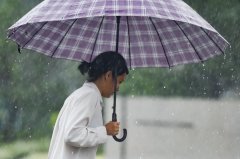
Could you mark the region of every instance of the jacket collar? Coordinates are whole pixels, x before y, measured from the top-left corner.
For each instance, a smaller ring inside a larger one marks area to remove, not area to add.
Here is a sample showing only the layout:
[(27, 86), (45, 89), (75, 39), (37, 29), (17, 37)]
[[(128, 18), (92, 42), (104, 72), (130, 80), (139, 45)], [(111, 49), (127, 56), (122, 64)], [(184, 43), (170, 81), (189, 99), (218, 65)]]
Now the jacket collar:
[(87, 80), (84, 84), (84, 85), (92, 88), (97, 92), (101, 103), (103, 103), (103, 101), (100, 91), (96, 85), (96, 84), (92, 82), (87, 82)]

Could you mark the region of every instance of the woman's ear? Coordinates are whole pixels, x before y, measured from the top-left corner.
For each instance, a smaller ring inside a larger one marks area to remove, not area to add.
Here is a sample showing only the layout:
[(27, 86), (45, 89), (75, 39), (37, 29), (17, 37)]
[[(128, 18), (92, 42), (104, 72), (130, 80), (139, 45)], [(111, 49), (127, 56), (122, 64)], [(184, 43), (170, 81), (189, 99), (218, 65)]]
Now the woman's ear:
[(105, 81), (107, 79), (111, 79), (112, 81), (112, 71), (108, 71), (105, 75)]

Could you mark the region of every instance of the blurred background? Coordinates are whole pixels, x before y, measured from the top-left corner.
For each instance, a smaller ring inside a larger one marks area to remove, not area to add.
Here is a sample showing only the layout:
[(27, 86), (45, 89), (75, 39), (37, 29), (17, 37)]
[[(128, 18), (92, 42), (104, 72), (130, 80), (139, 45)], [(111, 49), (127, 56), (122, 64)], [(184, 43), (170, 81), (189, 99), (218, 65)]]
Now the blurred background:
[[(130, 74), (118, 93), (118, 115), (123, 127), (127, 128), (129, 133), (126, 141), (122, 143), (115, 143), (111, 137), (108, 143), (100, 147), (97, 158), (114, 159), (130, 159), (188, 158), (219, 158), (240, 159), (240, 153), (240, 70), (240, 16), (240, 0), (203, 0), (199, 1), (191, 0), (184, 0), (203, 17), (230, 42), (231, 48), (223, 55), (200, 64), (191, 64), (168, 69), (141, 69), (131, 70)], [(73, 91), (81, 86), (86, 78), (81, 76), (77, 68), (77, 62), (52, 59), (23, 49), (20, 55), (17, 50), (17, 45), (7, 40), (6, 35), (6, 29), (42, 0), (0, 0), (0, 159), (40, 159), (47, 158), (47, 152), (54, 124), (58, 113), (61, 108), (66, 97)], [(112, 99), (105, 100), (104, 117), (106, 122), (110, 120)]]

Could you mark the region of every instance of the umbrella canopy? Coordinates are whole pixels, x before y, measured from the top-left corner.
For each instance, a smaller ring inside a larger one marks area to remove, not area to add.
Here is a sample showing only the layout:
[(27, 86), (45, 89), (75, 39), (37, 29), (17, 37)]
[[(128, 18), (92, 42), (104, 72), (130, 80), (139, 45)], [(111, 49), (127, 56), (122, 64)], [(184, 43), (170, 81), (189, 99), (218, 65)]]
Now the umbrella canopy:
[[(90, 62), (98, 55), (103, 52), (111, 50), (121, 53), (126, 60), (130, 68), (143, 67), (171, 67), (179, 64), (194, 63), (201, 62), (216, 55), (222, 54), (229, 44), (215, 29), (182, 0), (66, 0), (45, 0), (39, 4), (12, 26), (8, 29), (8, 38), (16, 42), (20, 48), (24, 48), (36, 51), (55, 58), (63, 58), (73, 60)], [(112, 121), (117, 121), (116, 110), (116, 83), (115, 88)], [(120, 140), (114, 135), (114, 140), (121, 142), (126, 138), (127, 132), (125, 128), (123, 136)]]
[(89, 62), (100, 53), (106, 51), (115, 50), (116, 44), (117, 29), (116, 16), (121, 16), (119, 31), (118, 52), (122, 54), (131, 68), (142, 67), (171, 67), (179, 64), (194, 63), (200, 62), (217, 55), (222, 54), (229, 44), (214, 28), (185, 3), (181, 0), (80, 0), (45, 0), (39, 4), (12, 26), (8, 29), (8, 37), (19, 45), (19, 47), (37, 51), (51, 57), (81, 61), (83, 60)]

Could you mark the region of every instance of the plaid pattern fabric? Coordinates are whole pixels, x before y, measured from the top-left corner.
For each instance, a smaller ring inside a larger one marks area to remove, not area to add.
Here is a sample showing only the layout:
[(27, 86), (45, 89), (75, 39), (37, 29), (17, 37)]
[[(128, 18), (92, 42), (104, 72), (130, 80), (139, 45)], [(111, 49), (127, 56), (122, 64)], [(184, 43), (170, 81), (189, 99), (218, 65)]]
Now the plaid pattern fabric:
[(125, 58), (129, 66), (133, 67), (171, 67), (179, 64), (194, 63), (206, 60), (216, 55), (222, 54), (229, 44), (218, 32), (191, 8), (181, 0), (79, 0), (45, 0), (24, 16), (9, 29), (8, 34), (9, 38), (14, 41), (22, 47), (42, 53), (48, 56), (80, 61), (84, 60), (89, 62), (101, 52), (112, 50), (114, 51), (116, 46), (116, 15), (121, 16), (119, 39), (119, 51)]

